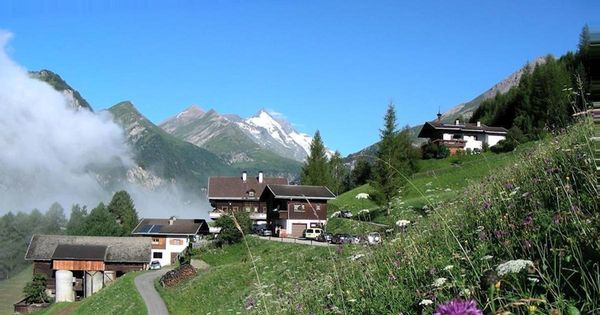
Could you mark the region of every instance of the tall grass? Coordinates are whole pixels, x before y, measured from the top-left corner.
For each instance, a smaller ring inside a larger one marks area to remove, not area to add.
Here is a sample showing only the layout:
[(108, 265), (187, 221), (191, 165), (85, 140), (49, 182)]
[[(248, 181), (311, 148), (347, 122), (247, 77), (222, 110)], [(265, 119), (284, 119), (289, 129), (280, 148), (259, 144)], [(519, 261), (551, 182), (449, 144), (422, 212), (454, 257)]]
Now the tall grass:
[[(322, 270), (315, 270), (312, 283), (290, 301), (283, 304), (273, 295), (267, 304), (272, 313), (393, 314), (431, 314), (438, 304), (454, 299), (474, 300), (485, 313), (499, 314), (509, 312), (516, 314), (538, 313), (571, 314), (577, 309), (582, 313), (591, 314), (600, 312), (600, 228), (598, 195), (592, 147), (588, 140), (593, 128), (590, 119), (578, 123), (554, 138), (538, 143), (532, 153), (504, 169), (497, 169), (482, 181), (471, 184), (460, 199), (430, 205), (430, 209), (382, 246), (358, 248), (350, 257), (333, 248), (327, 250), (331, 266)], [(282, 309), (279, 305), (295, 305), (293, 309)]]

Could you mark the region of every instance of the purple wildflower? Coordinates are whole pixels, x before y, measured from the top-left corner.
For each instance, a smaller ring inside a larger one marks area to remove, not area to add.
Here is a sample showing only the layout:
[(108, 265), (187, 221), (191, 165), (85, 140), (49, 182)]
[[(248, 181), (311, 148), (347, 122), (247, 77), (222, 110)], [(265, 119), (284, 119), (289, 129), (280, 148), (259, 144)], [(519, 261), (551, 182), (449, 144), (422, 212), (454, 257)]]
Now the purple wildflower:
[(528, 240), (523, 240), (522, 243), (522, 247), (525, 251), (529, 251), (527, 250), (531, 249), (532, 245), (530, 241)]
[(523, 222), (523, 226), (528, 227), (532, 226), (533, 224), (533, 217), (531, 213), (529, 213), (525, 218)]
[(515, 187), (514, 186), (512, 183), (506, 183), (505, 186), (506, 189), (511, 190)]
[(255, 307), (257, 303), (255, 299), (251, 296), (247, 298), (244, 305), (246, 310), (249, 310)]
[(303, 304), (299, 303), (296, 305), (296, 311), (299, 312), (303, 310)]
[(390, 274), (388, 278), (390, 282), (395, 282), (397, 279), (395, 275), (391, 274)]
[(483, 312), (477, 308), (476, 302), (473, 300), (467, 300), (455, 299), (439, 305), (438, 306), (434, 314), (435, 315), (483, 315)]
[(504, 232), (500, 230), (496, 230), (495, 232), (494, 230), (494, 234), (496, 238), (496, 239), (500, 239), (504, 237), (505, 236), (505, 232)]
[(491, 206), (491, 202), (489, 200), (485, 200), (482, 205), (482, 208), (485, 209), (489, 209)]

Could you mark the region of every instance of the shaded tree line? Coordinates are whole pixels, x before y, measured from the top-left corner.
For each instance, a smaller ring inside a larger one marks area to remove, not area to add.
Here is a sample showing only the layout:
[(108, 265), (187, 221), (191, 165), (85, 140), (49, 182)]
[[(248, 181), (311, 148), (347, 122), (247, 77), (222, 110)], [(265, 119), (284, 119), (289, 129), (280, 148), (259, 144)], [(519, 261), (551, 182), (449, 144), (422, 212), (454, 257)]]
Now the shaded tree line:
[(494, 98), (484, 101), (474, 113), (470, 121), (474, 122), (479, 121), (489, 125), (506, 127), (510, 131), (506, 141), (499, 146), (508, 146), (508, 149), (523, 141), (539, 139), (552, 130), (563, 128), (572, 122), (572, 113), (585, 107), (583, 99), (590, 86), (588, 57), (589, 51), (589, 30), (586, 25), (581, 32), (578, 49), (575, 53), (569, 52), (557, 59), (551, 56), (547, 56), (544, 62), (534, 67), (528, 66), (522, 76), (518, 85), (510, 89), (507, 93), (497, 94)]
[(27, 247), (32, 235), (37, 234), (53, 234), (107, 236), (128, 236), (139, 221), (133, 201), (126, 191), (120, 191), (114, 194), (107, 207), (102, 202), (88, 212), (87, 207), (76, 204), (72, 206), (70, 215), (68, 220), (64, 209), (59, 203), (53, 203), (48, 210), (44, 213), (37, 209), (27, 212), (8, 213), (0, 217), (0, 258), (0, 279), (5, 279), (26, 267), (24, 257)]

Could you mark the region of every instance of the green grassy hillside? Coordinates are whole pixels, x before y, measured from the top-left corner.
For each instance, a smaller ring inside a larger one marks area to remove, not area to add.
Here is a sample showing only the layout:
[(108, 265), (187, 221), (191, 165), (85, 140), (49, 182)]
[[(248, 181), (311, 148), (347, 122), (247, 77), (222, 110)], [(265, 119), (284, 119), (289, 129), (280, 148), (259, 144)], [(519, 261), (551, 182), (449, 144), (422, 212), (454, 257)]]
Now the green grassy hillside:
[[(410, 218), (411, 223), (402, 228), (397, 227), (381, 246), (354, 246), (315, 248), (307, 246), (260, 242), (250, 239), (248, 249), (242, 244), (207, 252), (199, 256), (215, 266), (211, 270), (186, 283), (163, 292), (172, 313), (181, 315), (196, 309), (200, 313), (239, 312), (281, 314), (395, 314), (432, 314), (437, 306), (450, 300), (471, 301), (473, 306), (488, 314), (594, 314), (600, 310), (600, 266), (600, 203), (592, 145), (589, 141), (592, 125), (588, 122), (573, 126), (563, 135), (534, 144), (525, 155), (508, 155), (490, 165), (483, 163), (464, 164), (455, 171), (446, 171), (432, 178), (415, 176), (413, 182), (430, 208), (423, 212), (399, 203), (394, 206), (394, 215), (399, 218)], [(419, 196), (406, 189), (404, 197)]]
[(9, 279), (0, 281), (0, 315), (13, 314), (13, 304), (19, 300), (24, 296), (22, 292), (27, 282), (29, 282), (32, 278), (32, 267), (30, 264), (28, 267), (21, 271), (17, 274)]
[(129, 272), (110, 285), (104, 288), (94, 295), (79, 302), (69, 303), (61, 303), (53, 304), (50, 308), (34, 313), (37, 315), (44, 315), (63, 314), (61, 311), (68, 309), (68, 314), (75, 315), (100, 314), (113, 315), (136, 315), (147, 314), (146, 306), (136, 288), (134, 283), (134, 279), (140, 272)]
[(212, 249), (203, 252), (197, 256), (212, 266), (208, 271), (200, 272), (197, 277), (172, 288), (158, 288), (168, 307), (170, 314), (228, 314), (245, 313), (251, 311), (263, 314), (267, 312), (274, 314), (286, 309), (294, 309), (295, 305), (287, 303), (287, 296), (301, 294), (306, 290), (311, 290), (313, 276), (333, 273), (330, 262), (330, 257), (335, 250), (330, 248), (264, 241), (248, 237), (249, 253), (244, 244), (226, 246), (222, 249)]

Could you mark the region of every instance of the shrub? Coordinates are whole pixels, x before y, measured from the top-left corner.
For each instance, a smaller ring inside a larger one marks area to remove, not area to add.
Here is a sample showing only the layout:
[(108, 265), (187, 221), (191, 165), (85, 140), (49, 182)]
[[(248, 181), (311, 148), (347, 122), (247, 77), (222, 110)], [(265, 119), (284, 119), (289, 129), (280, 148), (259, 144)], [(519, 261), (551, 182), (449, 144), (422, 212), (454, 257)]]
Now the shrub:
[(516, 144), (513, 140), (507, 139), (499, 141), (496, 145), (495, 145), (490, 148), (491, 152), (497, 153), (510, 152), (514, 150), (516, 146)]
[(27, 296), (27, 302), (32, 303), (44, 303), (50, 301), (46, 293), (46, 289), (47, 281), (46, 276), (41, 274), (36, 274), (31, 281), (27, 283), (22, 292)]
[(239, 242), (242, 240), (243, 236), (242, 232), (246, 234), (251, 232), (251, 227), (252, 223), (249, 217), (249, 213), (245, 212), (235, 212), (235, 219), (233, 215), (224, 215), (215, 221), (215, 226), (222, 228), (218, 236), (218, 241), (224, 243), (231, 244)]

